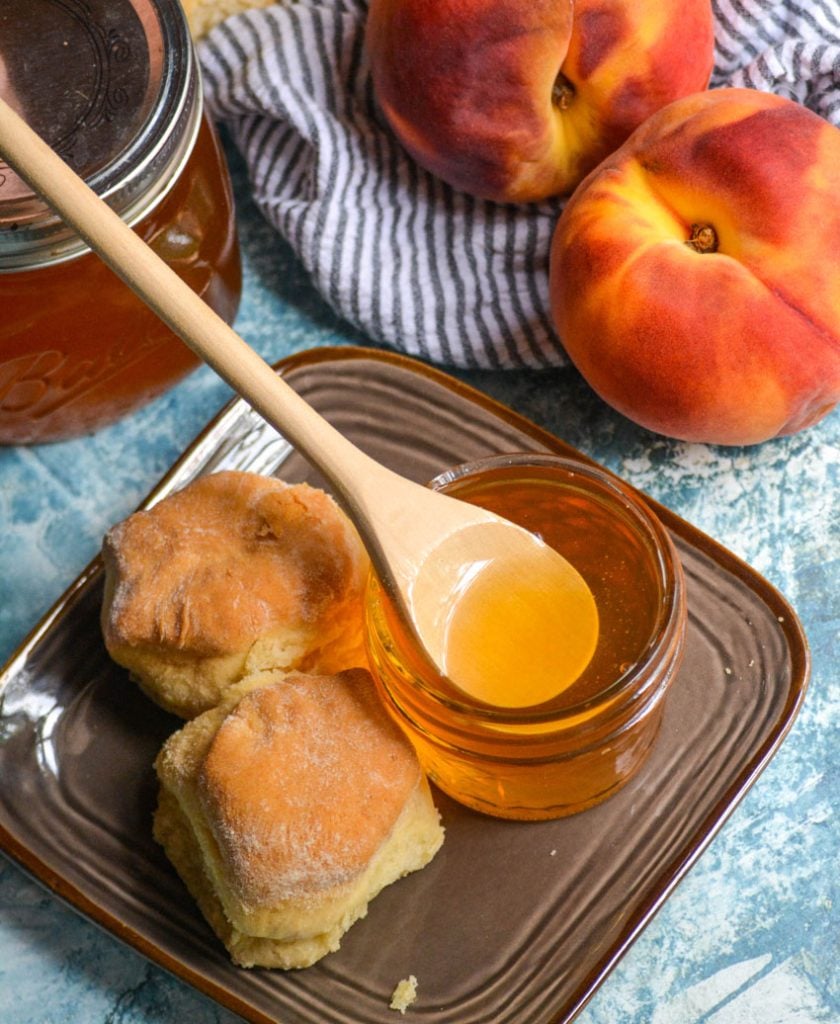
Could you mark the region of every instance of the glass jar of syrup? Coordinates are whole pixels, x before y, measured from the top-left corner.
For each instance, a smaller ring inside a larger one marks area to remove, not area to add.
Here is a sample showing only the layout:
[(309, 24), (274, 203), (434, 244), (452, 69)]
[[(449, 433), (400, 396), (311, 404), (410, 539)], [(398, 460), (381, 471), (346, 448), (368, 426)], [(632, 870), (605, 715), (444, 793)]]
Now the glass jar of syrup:
[[(368, 656), (385, 705), (413, 742), (426, 772), (445, 792), (466, 805), (495, 816), (528, 820), (558, 818), (592, 807), (624, 787), (642, 768), (656, 736), (668, 693), (682, 659), (686, 626), (685, 585), (679, 559), (666, 530), (638, 495), (604, 470), (552, 455), (526, 454), (488, 458), (447, 472), (431, 483), (433, 487), (499, 514), (543, 538), (577, 569), (593, 593), (600, 622), (594, 655), (579, 677), (553, 699), (532, 707), (500, 707), (474, 700), (434, 668), (374, 576), (370, 580), (366, 604)], [(489, 651), (518, 641), (498, 631), (476, 640)], [(559, 651), (564, 638), (546, 635), (540, 642)], [(521, 671), (526, 673), (531, 652), (521, 650)], [(509, 682), (514, 688), (521, 682), (515, 674)]]
[[(184, 14), (177, 0), (29, 0), (0, 5), (0, 94), (177, 273), (229, 323), (235, 316), (241, 290), (241, 273), (230, 182), (218, 139), (203, 109), (198, 67)], [(47, 442), (90, 432), (151, 400), (198, 365), (198, 359), (4, 163), (0, 162), (0, 444)]]

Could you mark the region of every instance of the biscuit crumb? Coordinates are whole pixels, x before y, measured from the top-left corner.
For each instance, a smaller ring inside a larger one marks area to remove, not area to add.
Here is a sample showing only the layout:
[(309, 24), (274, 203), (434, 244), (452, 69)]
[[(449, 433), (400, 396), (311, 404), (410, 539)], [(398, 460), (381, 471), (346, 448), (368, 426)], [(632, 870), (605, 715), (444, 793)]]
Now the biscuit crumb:
[(402, 979), (395, 988), (390, 1003), (390, 1008), (404, 1014), (407, 1008), (415, 1001), (417, 993), (417, 978), (413, 975), (409, 975), (408, 979)]

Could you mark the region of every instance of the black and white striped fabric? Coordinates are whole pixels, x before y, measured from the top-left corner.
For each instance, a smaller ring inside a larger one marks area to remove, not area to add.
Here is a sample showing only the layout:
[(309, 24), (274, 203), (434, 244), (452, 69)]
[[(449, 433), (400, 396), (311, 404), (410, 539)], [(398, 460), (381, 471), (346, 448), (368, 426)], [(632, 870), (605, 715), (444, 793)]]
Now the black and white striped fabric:
[[(417, 167), (399, 146), (377, 110), (363, 50), (365, 0), (289, 0), (282, 4), (238, 15), (217, 26), (199, 47), (210, 111), (228, 126), (249, 167), (255, 197), (266, 218), (290, 241), (323, 296), (336, 310), (375, 340), (434, 362), (463, 367), (499, 368), (561, 366), (566, 360), (548, 313), (547, 274), (549, 240), (562, 204), (558, 201), (520, 206), (492, 204), (458, 193)], [(715, 0), (716, 60), (711, 86), (739, 85), (777, 92), (809, 107), (840, 125), (840, 0)]]

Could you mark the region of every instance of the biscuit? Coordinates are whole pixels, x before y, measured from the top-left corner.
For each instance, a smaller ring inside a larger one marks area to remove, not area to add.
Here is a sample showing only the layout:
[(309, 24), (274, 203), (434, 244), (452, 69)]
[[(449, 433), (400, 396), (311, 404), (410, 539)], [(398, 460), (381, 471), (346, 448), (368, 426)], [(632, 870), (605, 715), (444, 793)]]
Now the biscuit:
[(412, 746), (384, 710), (367, 670), (352, 670), (333, 676), (263, 673), (244, 680), (229, 691), (222, 704), (188, 723), (166, 742), (155, 763), (161, 787), (153, 832), (237, 965), (304, 968), (337, 948), (345, 931), (367, 912), (368, 904), (385, 885), (428, 864), (443, 842), (443, 828)]
[(101, 628), (110, 657), (129, 670), (144, 691), (165, 709), (188, 719), (217, 704), (228, 685), (257, 670), (280, 669), (328, 673), (366, 665), (363, 640), (363, 597), (369, 562), (355, 529), (328, 494), (305, 484), (290, 485), (277, 479), (244, 472), (227, 471), (201, 477), (146, 511), (136, 513), (110, 530), (104, 540), (105, 587)]

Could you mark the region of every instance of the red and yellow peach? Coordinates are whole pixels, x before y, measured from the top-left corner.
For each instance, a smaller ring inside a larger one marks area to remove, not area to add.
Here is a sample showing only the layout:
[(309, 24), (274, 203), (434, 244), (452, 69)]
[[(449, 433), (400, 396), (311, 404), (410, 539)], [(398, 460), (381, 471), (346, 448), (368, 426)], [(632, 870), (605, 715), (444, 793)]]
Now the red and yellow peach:
[(550, 289), (554, 321), (571, 358), (597, 393), (620, 412), (651, 430), (682, 439), (724, 444), (751, 444), (806, 428), (834, 408), (840, 394), (840, 130), (793, 101), (752, 90), (718, 89), (683, 98), (654, 115), (581, 183), (558, 221), (551, 252)]
[(712, 66), (713, 28), (710, 0), (425, 0), (370, 0), (366, 41), (377, 97), (388, 122), (409, 153), (421, 165), (459, 190), (502, 202), (532, 201), (570, 192), (590, 169), (619, 145), (647, 116), (676, 98), (706, 88)]

